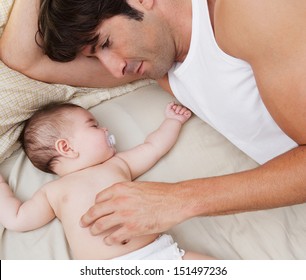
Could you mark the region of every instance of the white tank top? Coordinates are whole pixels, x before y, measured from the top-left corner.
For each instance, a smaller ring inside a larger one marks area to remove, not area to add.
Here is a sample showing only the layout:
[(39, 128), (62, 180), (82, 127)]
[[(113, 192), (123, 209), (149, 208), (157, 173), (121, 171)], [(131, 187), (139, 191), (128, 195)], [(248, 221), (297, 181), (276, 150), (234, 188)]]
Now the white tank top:
[(215, 40), (211, 24), (206, 0), (192, 0), (192, 35), (190, 49), (186, 58), (183, 63), (176, 63), (169, 71), (169, 82), (174, 94), (179, 101), (190, 109), (198, 116), (222, 134), (240, 149), (256, 161), (261, 164), (297, 146), (297, 144), (282, 131), (272, 118), (262, 101), (250, 65), (245, 61), (229, 56), (219, 48)]

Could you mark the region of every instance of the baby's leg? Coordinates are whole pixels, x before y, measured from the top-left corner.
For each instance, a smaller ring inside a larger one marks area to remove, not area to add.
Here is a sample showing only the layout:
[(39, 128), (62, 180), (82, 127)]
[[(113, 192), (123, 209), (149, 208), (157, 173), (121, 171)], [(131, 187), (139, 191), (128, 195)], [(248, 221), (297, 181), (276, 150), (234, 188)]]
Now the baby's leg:
[(215, 260), (217, 259), (211, 256), (203, 255), (198, 253), (192, 252), (186, 252), (183, 257), (183, 260)]

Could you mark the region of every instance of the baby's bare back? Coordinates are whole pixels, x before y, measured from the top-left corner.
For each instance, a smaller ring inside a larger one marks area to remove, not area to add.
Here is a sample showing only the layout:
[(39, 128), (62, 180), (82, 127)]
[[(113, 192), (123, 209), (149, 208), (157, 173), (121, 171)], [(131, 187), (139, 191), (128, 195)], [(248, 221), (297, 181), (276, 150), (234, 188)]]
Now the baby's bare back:
[(82, 228), (79, 224), (81, 216), (94, 204), (96, 194), (115, 183), (125, 181), (131, 181), (128, 167), (118, 159), (114, 158), (105, 163), (92, 167), (67, 175), (55, 181), (48, 186), (47, 193), (48, 197), (57, 217), (61, 220), (67, 239), (72, 251), (73, 258), (78, 259), (109, 259), (126, 254), (142, 247), (152, 242), (158, 235), (152, 235), (136, 238), (124, 245), (117, 245), (109, 246), (104, 243), (103, 239), (109, 232), (99, 236), (92, 236), (88, 228)]

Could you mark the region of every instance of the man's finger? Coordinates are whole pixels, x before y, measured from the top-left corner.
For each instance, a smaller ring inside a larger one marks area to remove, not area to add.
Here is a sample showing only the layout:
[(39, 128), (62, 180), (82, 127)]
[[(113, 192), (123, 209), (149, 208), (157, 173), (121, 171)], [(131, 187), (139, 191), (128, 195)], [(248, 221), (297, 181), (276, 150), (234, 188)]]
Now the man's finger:
[(119, 220), (114, 214), (110, 214), (110, 215), (105, 216), (96, 220), (92, 225), (90, 229), (91, 234), (94, 235), (98, 235), (106, 231), (117, 227), (117, 228), (121, 225), (122, 221)]
[(114, 212), (113, 211), (113, 210), (107, 208), (106, 205), (96, 204), (90, 208), (89, 209), (85, 214), (81, 217), (80, 224), (82, 227), (87, 227), (97, 220), (98, 218), (106, 216)]
[(97, 203), (105, 201), (112, 199), (113, 195), (113, 194), (110, 188), (108, 188), (102, 191), (97, 194), (95, 199), (95, 203)]
[(109, 235), (104, 238), (104, 240), (105, 244), (109, 245), (109, 246), (117, 244), (118, 245), (124, 245), (128, 243), (131, 239), (132, 238), (131, 234), (128, 233), (124, 227), (121, 227)]

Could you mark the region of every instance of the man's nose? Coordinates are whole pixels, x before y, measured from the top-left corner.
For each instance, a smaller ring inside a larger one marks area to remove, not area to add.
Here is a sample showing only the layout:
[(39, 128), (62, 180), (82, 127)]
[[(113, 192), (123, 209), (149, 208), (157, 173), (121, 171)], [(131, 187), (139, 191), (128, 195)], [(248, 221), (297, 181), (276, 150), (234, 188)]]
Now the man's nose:
[(122, 78), (125, 74), (126, 61), (117, 54), (109, 50), (104, 50), (104, 51), (98, 54), (97, 57), (99, 60), (110, 73), (114, 76), (118, 78)]

